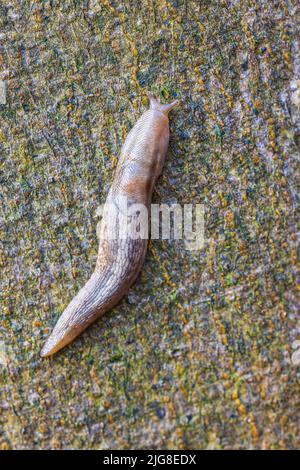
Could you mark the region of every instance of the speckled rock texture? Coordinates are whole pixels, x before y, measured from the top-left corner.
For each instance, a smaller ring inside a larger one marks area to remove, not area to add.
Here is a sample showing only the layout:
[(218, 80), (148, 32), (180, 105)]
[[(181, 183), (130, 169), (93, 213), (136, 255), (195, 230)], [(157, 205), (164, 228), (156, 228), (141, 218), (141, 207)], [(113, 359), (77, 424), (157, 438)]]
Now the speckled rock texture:
[[(300, 368), (296, 348), (300, 339), (295, 280), (297, 261), (297, 145), (299, 141), (299, 66), (296, 1), (214, 0), (49, 1), (9, 0), (0, 2), (0, 80), (6, 84), (6, 103), (0, 104), (1, 194), (1, 304), (0, 349), (1, 404), (0, 447), (4, 449), (252, 449), (289, 449), (299, 447), (299, 384)], [(41, 346), (69, 301), (92, 273), (97, 255), (97, 207), (106, 198), (120, 149), (128, 131), (148, 105), (146, 95), (148, 89), (166, 102), (179, 97), (182, 105), (171, 114), (171, 141), (166, 164), (155, 193), (154, 202), (203, 203), (205, 207), (205, 244), (201, 252), (188, 252), (180, 241), (151, 241), (141, 276), (121, 303), (52, 360), (39, 358)]]

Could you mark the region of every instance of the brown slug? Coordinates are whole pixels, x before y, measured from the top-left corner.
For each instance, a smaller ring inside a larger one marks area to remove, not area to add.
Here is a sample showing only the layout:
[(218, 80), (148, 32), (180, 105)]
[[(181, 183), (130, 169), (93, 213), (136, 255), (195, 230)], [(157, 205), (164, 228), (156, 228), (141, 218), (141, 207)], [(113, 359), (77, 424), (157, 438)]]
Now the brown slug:
[[(178, 104), (178, 100), (166, 105), (162, 104), (152, 96), (148, 94), (150, 101), (150, 109), (143, 114), (129, 133), (122, 148), (112, 185), (109, 191), (104, 208), (100, 231), (100, 239), (98, 255), (95, 269), (91, 277), (63, 312), (41, 350), (41, 357), (52, 355), (68, 344), (104, 313), (118, 303), (136, 279), (141, 269), (145, 257), (147, 246), (147, 238), (137, 237), (131, 232), (137, 228), (129, 228), (122, 237), (112, 237), (110, 232), (115, 223), (122, 216), (121, 199), (126, 198), (128, 205), (139, 204), (149, 209), (154, 185), (161, 172), (169, 142), (169, 127), (168, 114), (170, 110)], [(114, 210), (116, 215), (115, 219), (111, 221)]]

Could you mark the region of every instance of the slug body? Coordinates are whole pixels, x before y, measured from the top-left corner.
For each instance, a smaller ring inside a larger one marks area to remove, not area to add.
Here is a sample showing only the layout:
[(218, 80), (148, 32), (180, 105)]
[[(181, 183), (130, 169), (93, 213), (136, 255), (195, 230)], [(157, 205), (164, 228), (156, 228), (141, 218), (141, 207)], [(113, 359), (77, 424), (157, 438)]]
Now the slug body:
[[(128, 207), (139, 204), (149, 208), (155, 182), (161, 172), (169, 142), (169, 129), (168, 112), (178, 104), (177, 100), (168, 105), (164, 105), (150, 95), (150, 108), (139, 119), (128, 135), (122, 148), (112, 185), (108, 194), (104, 208), (100, 231), (100, 241), (98, 255), (95, 270), (88, 281), (71, 302), (60, 317), (42, 349), (41, 357), (52, 355), (68, 344), (105, 312), (109, 310), (118, 303), (138, 276), (145, 257), (147, 246), (147, 238), (137, 238), (132, 232), (135, 228), (128, 228), (120, 239), (111, 237), (111, 229), (113, 224), (121, 219), (123, 209), (122, 202), (126, 197)], [(112, 221), (112, 211), (116, 218)]]

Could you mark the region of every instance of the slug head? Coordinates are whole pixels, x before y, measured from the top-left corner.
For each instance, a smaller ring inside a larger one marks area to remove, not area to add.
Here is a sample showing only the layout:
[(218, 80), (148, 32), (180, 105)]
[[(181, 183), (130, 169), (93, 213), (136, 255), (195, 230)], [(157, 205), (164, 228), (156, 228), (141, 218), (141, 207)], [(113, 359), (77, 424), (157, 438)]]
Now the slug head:
[(175, 100), (169, 104), (163, 104), (150, 93), (147, 93), (150, 103), (150, 109), (152, 109), (160, 112), (167, 116), (170, 111), (179, 104), (179, 100)]

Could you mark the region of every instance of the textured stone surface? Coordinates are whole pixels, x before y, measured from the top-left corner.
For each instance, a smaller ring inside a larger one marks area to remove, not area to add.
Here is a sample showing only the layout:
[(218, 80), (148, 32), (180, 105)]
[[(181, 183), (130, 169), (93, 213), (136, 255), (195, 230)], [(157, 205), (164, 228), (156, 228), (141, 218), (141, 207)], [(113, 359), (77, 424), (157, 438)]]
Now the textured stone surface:
[[(300, 339), (296, 308), (296, 167), (299, 138), (299, 64), (297, 60), (296, 1), (186, 1), (55, 1), (8, 0), (0, 3), (0, 79), (6, 83), (6, 104), (0, 104), (1, 189), (1, 314), (0, 337), (1, 409), (1, 445), (2, 449), (91, 448), (299, 448), (297, 405), (299, 393), (299, 368), (292, 360), (294, 340)], [(171, 116), (171, 142), (165, 169), (157, 187), (155, 202), (205, 203), (206, 244), (200, 253), (187, 252), (181, 243), (152, 241), (141, 277), (121, 304), (82, 335), (78, 340), (51, 360), (40, 360), (39, 349), (66, 305), (91, 274), (97, 254), (96, 208), (104, 199), (112, 179), (118, 153), (127, 132), (148, 103), (144, 91), (150, 90), (166, 101), (179, 96), (182, 104)]]

